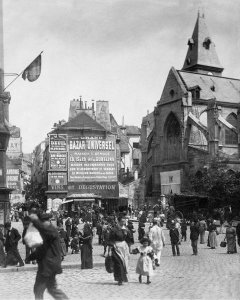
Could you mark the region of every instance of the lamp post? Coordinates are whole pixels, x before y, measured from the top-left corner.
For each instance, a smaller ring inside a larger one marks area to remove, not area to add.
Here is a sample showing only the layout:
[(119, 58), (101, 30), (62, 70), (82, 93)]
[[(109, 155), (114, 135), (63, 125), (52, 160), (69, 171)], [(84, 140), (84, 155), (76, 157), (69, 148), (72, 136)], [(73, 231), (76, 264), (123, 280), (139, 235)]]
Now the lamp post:
[(6, 172), (7, 174), (6, 165), (6, 152), (8, 145), (10, 134), (8, 126), (9, 118), (9, 105), (11, 97), (9, 92), (4, 92), (4, 69), (3, 46), (3, 9), (2, 0), (0, 0), (0, 224), (4, 224), (5, 222), (10, 220), (10, 204), (9, 197), (11, 189), (7, 188), (6, 181)]

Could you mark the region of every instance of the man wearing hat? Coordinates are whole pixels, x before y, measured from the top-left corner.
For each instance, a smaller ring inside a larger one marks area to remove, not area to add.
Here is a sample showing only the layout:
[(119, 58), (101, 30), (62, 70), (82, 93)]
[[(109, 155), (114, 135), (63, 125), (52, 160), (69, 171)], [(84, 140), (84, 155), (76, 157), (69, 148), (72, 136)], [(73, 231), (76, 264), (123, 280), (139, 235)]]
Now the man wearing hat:
[(5, 241), (5, 249), (7, 253), (7, 257), (6, 264), (9, 263), (9, 257), (14, 257), (18, 263), (16, 267), (20, 267), (24, 266), (24, 263), (19, 253), (18, 248), (18, 243), (21, 238), (21, 236), (18, 231), (17, 229), (13, 228), (11, 222), (6, 222), (4, 226), (6, 230)]
[(162, 249), (165, 245), (165, 239), (162, 228), (158, 226), (158, 221), (155, 217), (153, 220), (153, 225), (149, 233), (149, 238), (151, 242), (151, 245), (156, 256), (156, 266), (160, 266), (160, 262)]
[(55, 299), (68, 299), (66, 295), (61, 290), (57, 288), (57, 285), (55, 275), (62, 273), (61, 262), (62, 259), (61, 254), (60, 238), (57, 229), (52, 225), (50, 221), (51, 215), (46, 213), (40, 215), (32, 214), (29, 217), (34, 226), (38, 229), (41, 235), (43, 240), (43, 244), (37, 248), (35, 252), (31, 253), (28, 260), (37, 260), (38, 265), (38, 269), (34, 286), (35, 299), (43, 299), (43, 295), (46, 288), (51, 296)]

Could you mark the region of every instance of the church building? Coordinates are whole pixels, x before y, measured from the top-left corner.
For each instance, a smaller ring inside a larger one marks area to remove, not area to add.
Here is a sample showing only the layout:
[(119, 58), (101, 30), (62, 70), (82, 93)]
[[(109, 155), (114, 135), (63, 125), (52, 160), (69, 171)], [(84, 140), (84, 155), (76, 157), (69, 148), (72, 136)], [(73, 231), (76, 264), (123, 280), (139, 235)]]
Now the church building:
[(151, 191), (147, 191), (148, 195), (160, 198), (161, 195), (183, 195), (189, 191), (189, 178), (197, 173), (213, 159), (220, 157), (228, 159), (228, 168), (234, 171), (240, 169), (239, 125), (240, 117), (239, 107), (240, 101), (240, 80), (238, 79), (224, 77), (222, 73), (224, 69), (219, 60), (213, 40), (208, 31), (204, 14), (199, 13), (192, 36), (187, 42), (188, 48), (186, 57), (181, 70), (176, 70), (173, 66), (170, 70), (161, 96), (154, 110), (154, 123), (152, 131), (147, 133), (142, 132), (144, 148), (143, 162), (146, 174), (146, 186), (151, 187)]

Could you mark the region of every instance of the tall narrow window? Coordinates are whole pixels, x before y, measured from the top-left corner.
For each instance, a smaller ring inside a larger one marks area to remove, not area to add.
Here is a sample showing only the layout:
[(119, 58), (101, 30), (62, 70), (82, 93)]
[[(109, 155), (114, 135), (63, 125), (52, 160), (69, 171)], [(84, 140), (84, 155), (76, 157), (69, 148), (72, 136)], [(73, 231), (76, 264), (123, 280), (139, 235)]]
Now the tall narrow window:
[[(228, 128), (226, 128), (225, 131), (225, 144), (234, 145), (236, 145), (238, 141), (237, 134), (237, 133), (232, 130)], [(236, 114), (232, 113), (231, 114), (230, 113), (226, 119), (228, 123), (229, 123), (236, 128), (237, 128), (237, 118)]]
[(167, 119), (165, 124), (164, 135), (165, 136), (164, 141), (164, 149), (165, 147), (164, 155), (166, 160), (172, 161), (176, 161), (180, 159), (181, 145), (181, 130), (179, 122), (173, 113), (170, 113), (170, 114)]

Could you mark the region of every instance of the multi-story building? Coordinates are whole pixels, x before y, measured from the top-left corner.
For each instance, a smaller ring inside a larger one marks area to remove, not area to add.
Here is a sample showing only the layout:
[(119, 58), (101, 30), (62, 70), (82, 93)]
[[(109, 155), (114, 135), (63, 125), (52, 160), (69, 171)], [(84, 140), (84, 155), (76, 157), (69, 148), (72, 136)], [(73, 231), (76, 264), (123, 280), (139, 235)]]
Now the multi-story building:
[(109, 113), (109, 103), (106, 101), (96, 101), (96, 108), (94, 102), (89, 106), (80, 99), (70, 101), (69, 118), (67, 122), (63, 121), (54, 124), (54, 128), (48, 135), (48, 139), (36, 147), (34, 154), (32, 177), (32, 181), (46, 187), (46, 196), (49, 206), (57, 207), (54, 204), (64, 199), (64, 204), (74, 210), (81, 203), (91, 202), (100, 204), (108, 208), (109, 210), (118, 206), (126, 207), (128, 203), (128, 198), (123, 198), (119, 199), (119, 176), (122, 165), (122, 157), (126, 154), (130, 154), (135, 164), (129, 162), (129, 171), (136, 170), (140, 160), (139, 148), (138, 144), (140, 135), (138, 130), (133, 126), (129, 126), (128, 135), (123, 132), (111, 113)]

